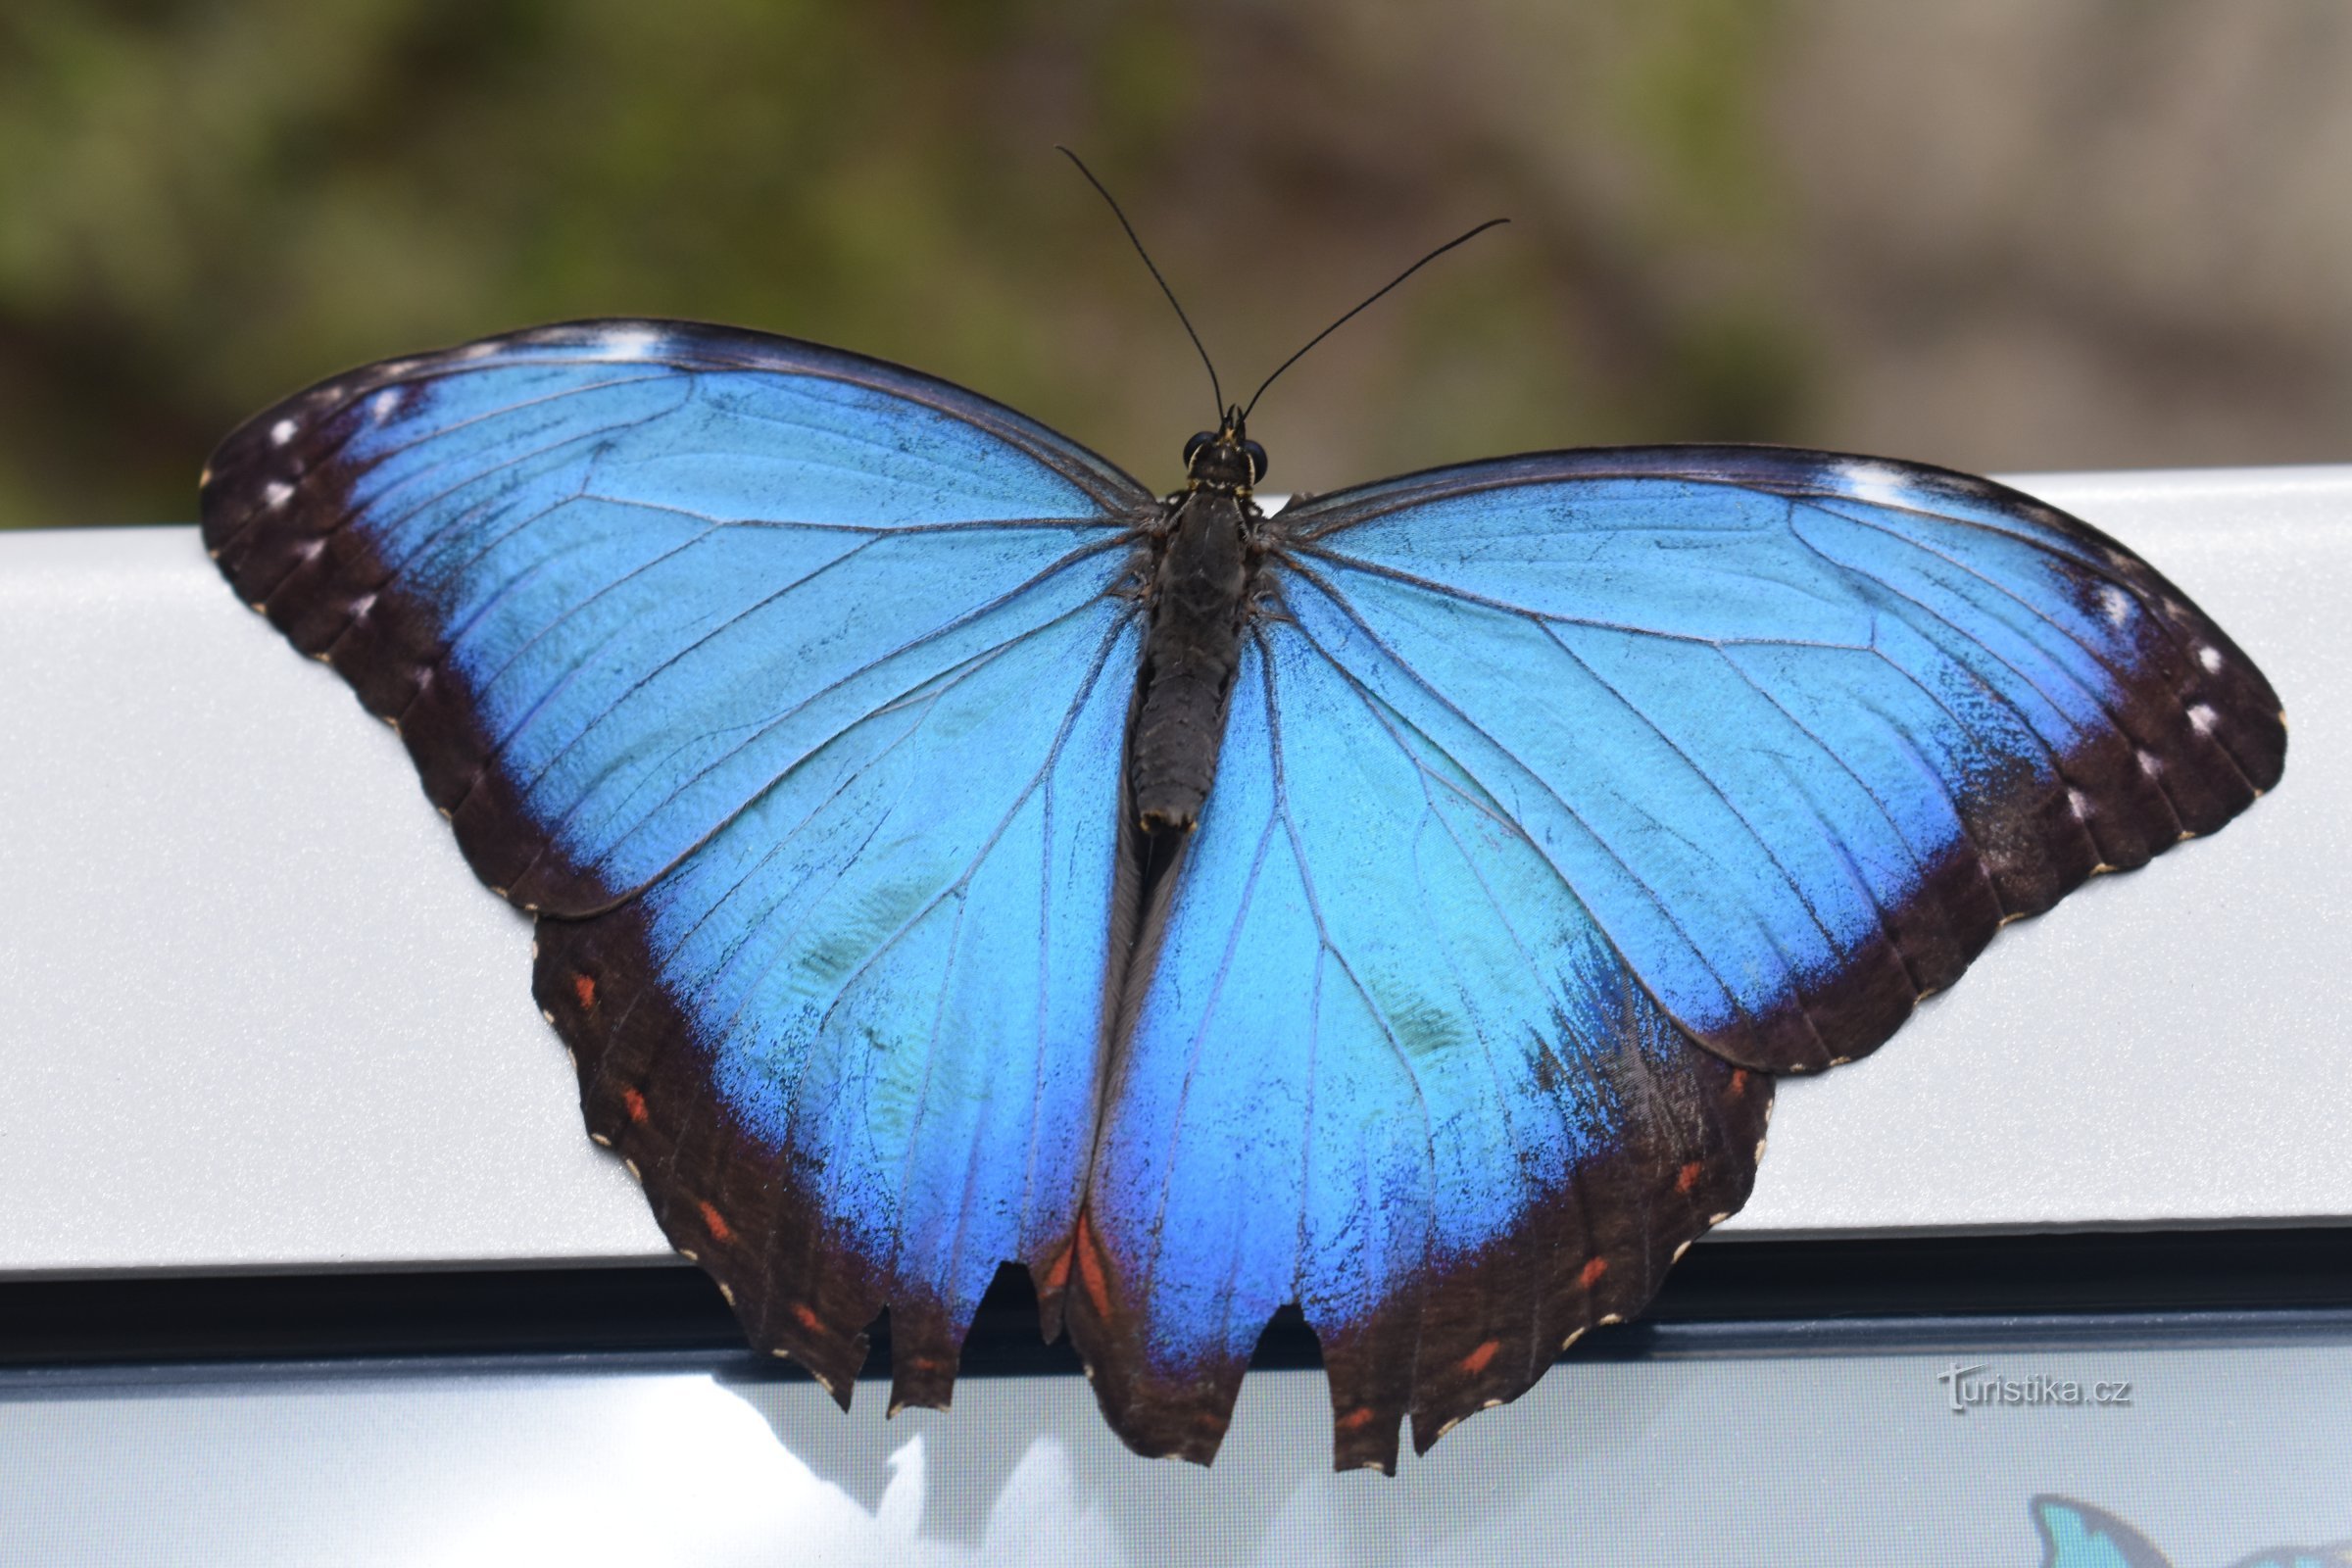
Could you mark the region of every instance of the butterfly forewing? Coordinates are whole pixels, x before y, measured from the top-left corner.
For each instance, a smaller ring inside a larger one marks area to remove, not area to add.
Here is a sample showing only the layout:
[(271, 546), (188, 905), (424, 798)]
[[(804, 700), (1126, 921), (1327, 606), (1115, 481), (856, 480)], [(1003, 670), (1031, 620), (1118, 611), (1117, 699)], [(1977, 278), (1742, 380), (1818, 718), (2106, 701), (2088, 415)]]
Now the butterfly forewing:
[(2277, 698), (2250, 660), (2159, 574), (2088, 526), (1988, 482), (1907, 465), (1761, 449), (1665, 448), (1566, 454), (1468, 466), (1325, 499), (1285, 517), (1293, 571), (1346, 626), (1324, 639), (1336, 658), (1449, 745), (1577, 890), (1613, 945), (1679, 1023), (1731, 1060), (1779, 1071), (1819, 1068), (1875, 1049), (1926, 994), (1952, 982), (2004, 919), (2044, 909), (2096, 869), (2136, 865), (2185, 834), (2212, 831), (2280, 776), (2285, 736)]

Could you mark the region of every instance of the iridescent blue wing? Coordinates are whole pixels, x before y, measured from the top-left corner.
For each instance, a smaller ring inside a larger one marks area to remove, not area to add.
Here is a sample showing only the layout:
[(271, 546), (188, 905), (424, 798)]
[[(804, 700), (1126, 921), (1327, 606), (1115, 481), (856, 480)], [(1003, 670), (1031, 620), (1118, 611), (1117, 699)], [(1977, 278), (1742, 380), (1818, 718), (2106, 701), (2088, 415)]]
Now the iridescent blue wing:
[(1285, 552), (1332, 656), (1432, 726), (1541, 842), (1613, 944), (1679, 1023), (1725, 1058), (1777, 1071), (1818, 1069), (1876, 1048), (1928, 993), (1951, 983), (2003, 920), (2043, 910), (2096, 870), (2135, 867), (2182, 837), (2214, 831), (2280, 777), (2286, 736), (2278, 699), (2252, 661), (2154, 569), (2086, 524), (1992, 482), (1922, 466), (1775, 449), (1663, 448), (1592, 452), (1481, 465), (1331, 497), (1287, 517)]
[(1422, 1448), (1461, 1416), (1523, 1392), (1576, 1332), (1643, 1305), (1675, 1253), (1747, 1194), (1774, 1072), (1821, 1068), (1877, 1047), (1929, 990), (1950, 983), (2005, 918), (2044, 908), (2097, 867), (2136, 865), (2185, 833), (2214, 829), (2279, 776), (2284, 737), (2275, 697), (2245, 656), (2146, 565), (2083, 525), (2000, 487), (1924, 468), (1788, 452), (1685, 449), (1543, 456), (1444, 471), (1325, 498), (1271, 520), (1273, 607), (1256, 624), (1203, 825), (1177, 876), (1152, 980), (1117, 1060), (1080, 1233), (1097, 1288), (1073, 1295), (1072, 1324), (1116, 1419), (1182, 1452), (1213, 1451), (1240, 1370), (1269, 1309), (1296, 1299), (1326, 1347), (1343, 1464), (1390, 1462), (1404, 1410)]
[(2352, 1543), (2339, 1542), (2316, 1546), (2283, 1546), (2256, 1552), (2230, 1564), (2229, 1568), (2352, 1568)]
[(1114, 1071), (1065, 1311), (1112, 1423), (1143, 1450), (1210, 1458), (1267, 1315), (1297, 1301), (1319, 1337), (1334, 1397), (1338, 1465), (1394, 1467), (1399, 1417), (1410, 1408), (1421, 1448), (1461, 1416), (1523, 1391), (1585, 1327), (1640, 1309), (1683, 1246), (1746, 1198), (1771, 1101), (1772, 1079), (1694, 1050), (1625, 965), (1501, 802), (1435, 738), (1316, 644), (1306, 611), (1298, 623), (1261, 624), (1245, 651), (1210, 803), (1178, 875), (1152, 980)]
[(1109, 466), (997, 405), (912, 372), (789, 340), (675, 323), (612, 321), (542, 329), (352, 373), (265, 412), (223, 443), (204, 488), (205, 538), (237, 591), (398, 728), (476, 872), (500, 894), (539, 913), (536, 992), (577, 1057), (589, 1128), (631, 1160), (668, 1236), (720, 1279), (758, 1343), (799, 1356), (846, 1401), (880, 1306), (893, 1306), (899, 1398), (944, 1403), (970, 1312), (1003, 1258), (1046, 1259), (1070, 1234), (1095, 1105), (1120, 743), (1136, 659), (1131, 600), (1115, 593), (1152, 498)]
[(2171, 1561), (2136, 1530), (2108, 1512), (2065, 1497), (2048, 1495), (2034, 1497), (2029, 1509), (2045, 1553), (2041, 1568), (2172, 1568)]
[[(2132, 1526), (2104, 1510), (2063, 1496), (2043, 1495), (2033, 1498), (2029, 1508), (2045, 1552), (2041, 1568), (2172, 1568), (2172, 1561)], [(2234, 1560), (2229, 1568), (2344, 1568), (2352, 1563), (2352, 1544), (2339, 1543), (2317, 1546), (2280, 1546)]]

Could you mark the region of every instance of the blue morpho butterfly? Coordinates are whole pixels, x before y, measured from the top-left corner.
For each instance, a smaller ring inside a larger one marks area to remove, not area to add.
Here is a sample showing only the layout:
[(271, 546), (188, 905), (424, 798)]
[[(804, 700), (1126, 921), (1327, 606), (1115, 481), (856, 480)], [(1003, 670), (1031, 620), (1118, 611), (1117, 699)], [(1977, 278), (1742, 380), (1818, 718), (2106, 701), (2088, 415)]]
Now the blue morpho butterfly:
[[(2100, 1509), (2059, 1495), (2034, 1497), (2029, 1509), (2045, 1550), (2041, 1568), (2173, 1568), (2173, 1561), (2130, 1524)], [(2352, 1542), (2308, 1547), (2285, 1546), (2263, 1551), (2235, 1560), (2230, 1568), (2352, 1568)]]
[(1341, 1465), (1393, 1467), (1408, 1410), (1416, 1446), (1529, 1388), (1570, 1340), (1642, 1308), (1681, 1250), (1748, 1195), (1777, 1074), (1820, 1069), (1871, 1052), (2011, 919), (2228, 820), (2281, 776), (2285, 733), (2273, 688), (2226, 635), (2146, 564), (2085, 524), (1990, 481), (1902, 463), (1766, 448), (1688, 445), (1543, 453), (1426, 471), (1259, 512), (1265, 458), (1234, 406), (1185, 449), (1186, 485), (1164, 499), (1070, 440), (980, 396), (904, 368), (778, 336), (663, 320), (602, 320), (530, 330), (342, 374), (253, 417), (217, 452), (203, 488), (204, 537), (236, 591), (397, 728), (479, 878), (538, 920), (535, 994), (576, 1056), (588, 1128), (631, 1161), (668, 1237), (721, 1282), (755, 1344), (798, 1359), (846, 1404), (877, 1314), (891, 1311), (893, 1404), (947, 1404), (973, 1311), (1004, 1259), (1027, 1265), (1049, 1336), (1066, 1328), (1120, 1437), (1142, 1453), (1211, 1458), (1268, 1315), (1296, 1302), (1322, 1344)]

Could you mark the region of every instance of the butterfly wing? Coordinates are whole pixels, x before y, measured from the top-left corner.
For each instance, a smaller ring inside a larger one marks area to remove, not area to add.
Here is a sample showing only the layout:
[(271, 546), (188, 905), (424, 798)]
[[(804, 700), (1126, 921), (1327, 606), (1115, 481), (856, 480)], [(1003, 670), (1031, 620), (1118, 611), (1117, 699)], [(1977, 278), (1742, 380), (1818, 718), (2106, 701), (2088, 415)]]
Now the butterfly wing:
[(1815, 1069), (1875, 1049), (1927, 994), (1952, 983), (2003, 920), (2042, 911), (2095, 871), (2135, 867), (2182, 837), (2214, 831), (2281, 776), (2286, 736), (2278, 699), (2250, 659), (2152, 567), (2087, 525), (2002, 485), (1924, 466), (1778, 449), (1656, 448), (1569, 454), (1476, 466), (1332, 497), (1286, 518), (1289, 559), (1335, 613), (1326, 642), (1349, 667), (1410, 671), (1394, 697), (1445, 733), (1542, 840), (1615, 945), (1676, 1020), (1725, 1058), (1777, 1071)]
[(205, 539), (239, 593), (397, 726), (477, 875), (539, 915), (536, 993), (576, 1055), (589, 1128), (631, 1160), (667, 1234), (727, 1287), (757, 1343), (798, 1355), (846, 1401), (877, 1311), (893, 1306), (900, 1397), (944, 1403), (969, 1315), (1002, 1258), (1044, 1257), (1071, 1227), (1097, 1088), (1120, 742), (1137, 652), (1131, 601), (1115, 593), (1152, 497), (1117, 470), (995, 404), (909, 371), (787, 340), (674, 323), (612, 321), (542, 329), (353, 373), (264, 413), (223, 443), (204, 488)]
[(1780, 451), (1676, 449), (1555, 455), (1443, 471), (1324, 499), (1274, 518), (1276, 612), (1255, 626), (1207, 812), (1181, 871), (1152, 978), (1116, 1064), (1082, 1228), (1096, 1284), (1070, 1309), (1113, 1420), (1148, 1447), (1212, 1452), (1249, 1350), (1272, 1306), (1298, 1300), (1326, 1348), (1342, 1463), (1388, 1464), (1406, 1408), (1421, 1448), (1460, 1417), (1525, 1390), (1573, 1333), (1642, 1306), (1681, 1247), (1746, 1197), (1774, 1072), (1820, 1068), (1874, 1049), (1927, 992), (1953, 980), (2005, 918), (2044, 908), (2097, 867), (2136, 865), (2185, 833), (2211, 831), (2279, 776), (2284, 739), (2275, 696), (2243, 654), (2147, 566), (2083, 525), (1999, 486), (1918, 467)]
[(2042, 1568), (2172, 1568), (2171, 1561), (2132, 1527), (2104, 1510), (2064, 1497), (2043, 1494), (2033, 1499), (2029, 1508), (2045, 1552)]
[(1426, 733), (1317, 645), (1306, 615), (1258, 627), (1245, 650), (1211, 801), (1180, 872), (1152, 978), (1114, 1070), (1067, 1312), (1112, 1424), (1143, 1452), (1213, 1455), (1251, 1350), (1270, 1311), (1297, 1301), (1320, 1339), (1335, 1407), (1339, 1466), (1394, 1468), (1399, 1418), (1409, 1407), (1419, 1447), (1466, 1413), (1524, 1392), (1578, 1332), (1642, 1307), (1682, 1247), (1747, 1196), (1773, 1082), (1690, 1047), (1496, 799)]

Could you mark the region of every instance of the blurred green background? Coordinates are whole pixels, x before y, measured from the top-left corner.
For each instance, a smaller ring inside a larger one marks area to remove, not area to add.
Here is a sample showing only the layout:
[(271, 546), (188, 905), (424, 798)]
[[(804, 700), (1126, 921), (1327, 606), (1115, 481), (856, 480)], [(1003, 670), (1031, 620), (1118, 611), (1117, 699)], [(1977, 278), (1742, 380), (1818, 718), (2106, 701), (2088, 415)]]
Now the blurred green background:
[(1496, 213), (1517, 220), (1431, 269), (1292, 371), (1252, 422), (1275, 456), (1270, 489), (1315, 488), (1531, 446), (1713, 437), (1796, 441), (1999, 469), (2352, 460), (2352, 6), (2328, 0), (1979, 0), (1931, 6), (1865, 0), (1316, 0), (1166, 4), (760, 0), (11, 0), (0, 15), (0, 526), (191, 519), (195, 474), (213, 441), (254, 408), (351, 364), (550, 318), (638, 312), (738, 321), (898, 359), (1005, 399), (1163, 486), (1211, 404), (1190, 347), (1100, 202), (1050, 148), (1071, 142), (1119, 194), (1238, 390), (1429, 245)]

